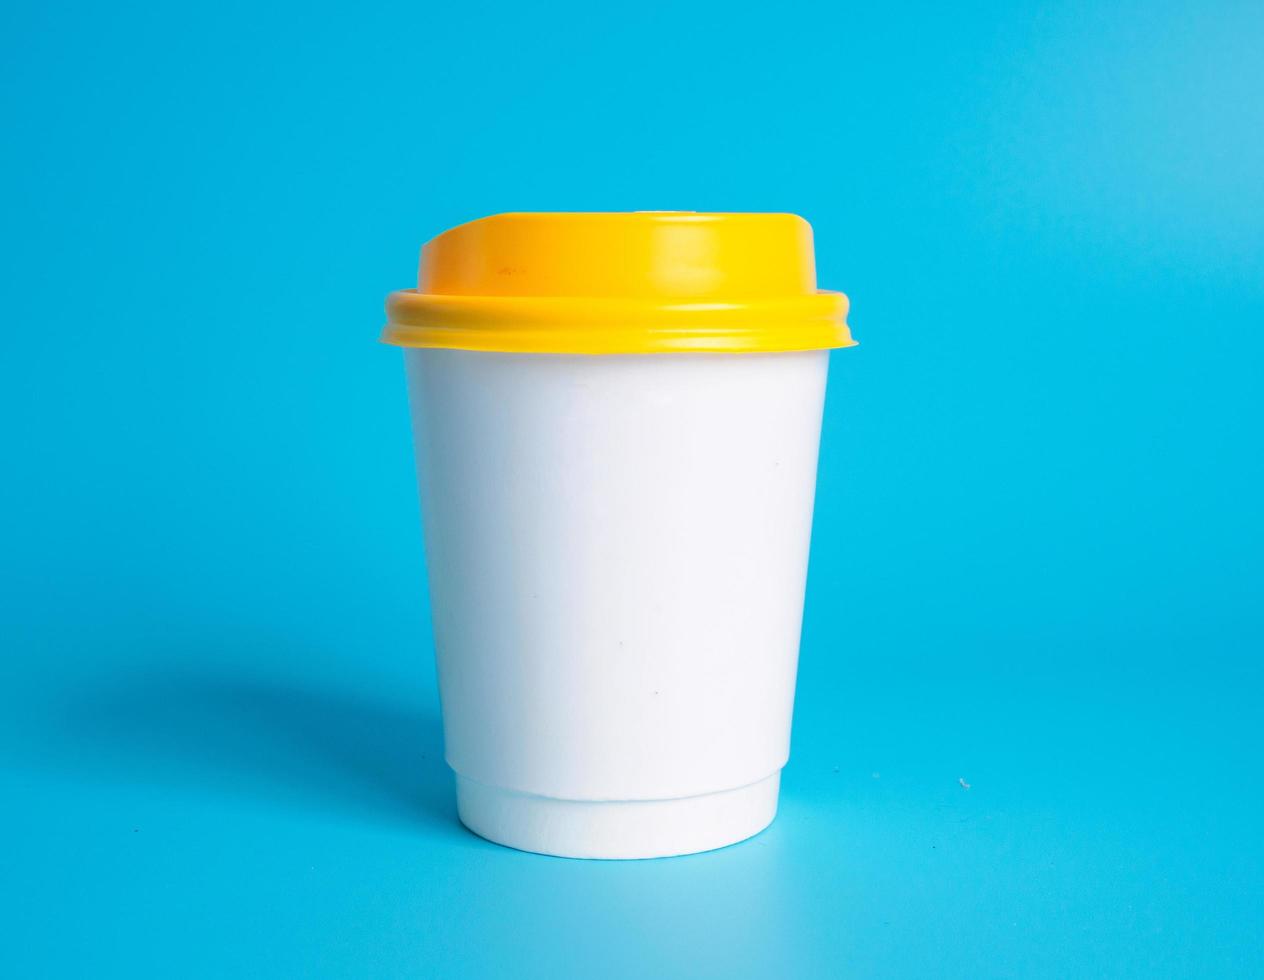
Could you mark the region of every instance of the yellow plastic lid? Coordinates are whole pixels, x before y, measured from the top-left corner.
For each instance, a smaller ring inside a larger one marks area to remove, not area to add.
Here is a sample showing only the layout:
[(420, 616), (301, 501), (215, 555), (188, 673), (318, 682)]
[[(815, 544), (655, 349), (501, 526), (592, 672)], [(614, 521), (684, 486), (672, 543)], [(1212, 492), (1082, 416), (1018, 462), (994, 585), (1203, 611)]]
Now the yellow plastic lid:
[(387, 302), (388, 324), (381, 339), (397, 346), (511, 352), (599, 354), (703, 351), (720, 352), (768, 352), (846, 347), (854, 344), (845, 321), (849, 300), (841, 293), (817, 290), (811, 226), (793, 214), (661, 212), (626, 213), (506, 213), (452, 227), (426, 244), (422, 251), (418, 289), (393, 292)]

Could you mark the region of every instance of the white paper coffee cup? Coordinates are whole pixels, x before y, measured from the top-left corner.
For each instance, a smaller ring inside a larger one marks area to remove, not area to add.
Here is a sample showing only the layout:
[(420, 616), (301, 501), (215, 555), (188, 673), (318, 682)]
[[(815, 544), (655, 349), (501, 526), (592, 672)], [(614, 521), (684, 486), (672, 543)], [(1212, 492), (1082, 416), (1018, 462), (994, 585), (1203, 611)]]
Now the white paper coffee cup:
[[(409, 344), (406, 357), (420, 483), (447, 760), (456, 773), (459, 817), (481, 837), (524, 850), (574, 857), (639, 858), (691, 853), (732, 844), (760, 832), (775, 816), (781, 770), (787, 761), (829, 349), (657, 349), (588, 353), (568, 353), (566, 339), (534, 343), (561, 350), (512, 350), (521, 333), (500, 340), (504, 350)], [(604, 326), (599, 315), (586, 331), (579, 301), (567, 329), (591, 342)], [(535, 216), (534, 234), (565, 235), (556, 222), (588, 216)], [(487, 251), (488, 228), (465, 251)], [(618, 221), (601, 233), (623, 242)], [(507, 321), (501, 296), (494, 317)], [(637, 221), (641, 214), (599, 217)]]

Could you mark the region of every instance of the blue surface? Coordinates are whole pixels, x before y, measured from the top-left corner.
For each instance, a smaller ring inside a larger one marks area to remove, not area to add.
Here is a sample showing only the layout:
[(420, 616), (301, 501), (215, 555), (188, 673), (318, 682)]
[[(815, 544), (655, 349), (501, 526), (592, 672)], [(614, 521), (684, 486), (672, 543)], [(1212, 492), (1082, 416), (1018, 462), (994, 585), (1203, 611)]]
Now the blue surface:
[[(1261, 364), (1264, 357), (1264, 13), (1258, 4), (725, 5), (318, 4), (19, 3), (0, 14), (3, 114), (0, 411), (6, 430), (0, 609), (1, 974), (7, 976), (1200, 977), (1264, 975), (1260, 817), (1264, 546)], [(792, 759), (776, 825), (747, 844), (697, 857), (622, 865), (565, 861), (505, 851), (459, 829), (442, 760), (400, 355), (374, 343), (386, 291), (411, 283), (420, 242), (453, 223), (505, 209), (796, 210), (816, 224), (821, 284), (850, 292), (859, 347), (833, 359)]]

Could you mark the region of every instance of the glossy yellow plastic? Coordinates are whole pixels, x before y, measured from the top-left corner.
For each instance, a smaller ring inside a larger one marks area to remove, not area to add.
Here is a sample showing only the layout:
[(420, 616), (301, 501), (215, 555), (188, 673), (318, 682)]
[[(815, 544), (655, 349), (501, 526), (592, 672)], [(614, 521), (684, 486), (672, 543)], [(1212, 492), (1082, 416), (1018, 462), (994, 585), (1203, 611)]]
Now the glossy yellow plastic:
[(382, 340), (400, 346), (511, 352), (602, 354), (698, 351), (729, 352), (787, 351), (853, 346), (846, 320), (848, 301), (844, 294), (817, 290), (811, 226), (792, 214), (637, 212), (633, 213), (508, 213), (480, 219), (448, 230), (423, 246), (418, 289), (393, 292), (387, 302), (388, 322)]

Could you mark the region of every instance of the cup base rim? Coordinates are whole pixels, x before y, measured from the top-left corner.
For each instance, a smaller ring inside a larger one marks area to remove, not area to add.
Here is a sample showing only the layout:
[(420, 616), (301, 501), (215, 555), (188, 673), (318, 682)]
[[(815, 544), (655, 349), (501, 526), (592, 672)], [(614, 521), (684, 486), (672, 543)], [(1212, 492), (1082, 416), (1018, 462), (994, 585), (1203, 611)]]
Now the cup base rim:
[(459, 820), (472, 832), (490, 841), (519, 850), (560, 857), (623, 860), (676, 856), (713, 850), (746, 840), (768, 827), (776, 815), (780, 776), (780, 771), (743, 787), (689, 797), (663, 800), (601, 801), (571, 800), (530, 795), (481, 783), (456, 775)]

